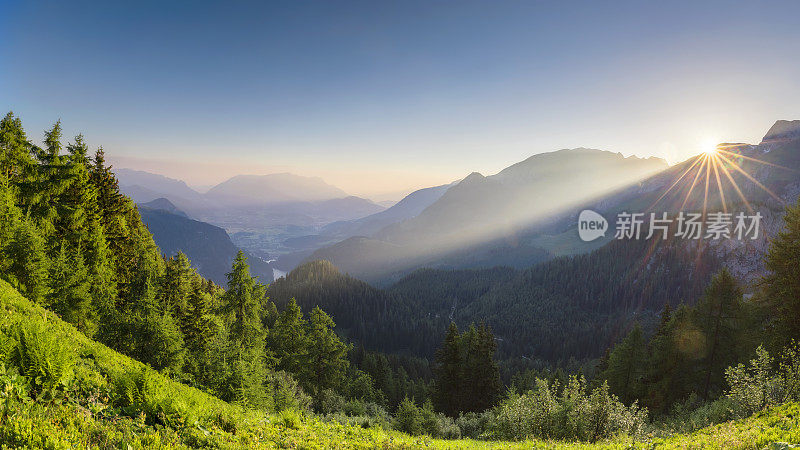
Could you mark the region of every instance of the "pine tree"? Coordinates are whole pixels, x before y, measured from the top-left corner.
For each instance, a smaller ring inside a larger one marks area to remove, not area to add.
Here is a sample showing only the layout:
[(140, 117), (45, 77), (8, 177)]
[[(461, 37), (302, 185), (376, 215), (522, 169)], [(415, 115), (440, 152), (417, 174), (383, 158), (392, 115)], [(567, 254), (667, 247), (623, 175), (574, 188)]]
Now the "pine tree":
[(187, 315), (188, 298), (193, 289), (193, 280), (197, 276), (187, 256), (182, 252), (178, 252), (175, 256), (166, 261), (164, 274), (162, 278), (161, 287), (161, 298), (163, 303), (163, 307), (179, 318), (183, 318)]
[(600, 376), (608, 381), (609, 388), (625, 403), (630, 403), (639, 398), (643, 397), (644, 391), (644, 386), (642, 382), (646, 372), (647, 354), (646, 345), (641, 328), (637, 322), (631, 331), (620, 343), (615, 346), (609, 356), (608, 367)]
[(91, 297), (88, 273), (80, 249), (68, 253), (66, 243), (62, 243), (59, 250), (50, 265), (50, 272), (49, 276), (50, 288), (48, 304), (50, 309), (59, 314), (65, 320), (73, 324), (87, 335), (92, 335), (94, 330), (91, 314)]
[(231, 272), (227, 274), (228, 288), (223, 300), (223, 310), (229, 317), (229, 358), (231, 370), (227, 390), (224, 396), (229, 400), (260, 407), (266, 406), (267, 398), (264, 384), (266, 379), (265, 354), (265, 335), (261, 321), (261, 308), (265, 291), (264, 286), (257, 283), (255, 278), (251, 277), (244, 253), (239, 251), (233, 263)]
[(42, 303), (49, 292), (48, 273), (49, 261), (46, 254), (45, 242), (39, 233), (37, 227), (27, 219), (17, 223), (11, 234), (10, 239), (2, 249), (6, 259), (5, 276), (6, 280), (22, 294), (32, 301)]
[(467, 378), (474, 378), (471, 382), (467, 381), (467, 385), (474, 386), (473, 394), (468, 397), (470, 400), (465, 407), (465, 411), (481, 412), (494, 406), (500, 394), (502, 388), (498, 364), (494, 359), (497, 346), (491, 329), (483, 323), (477, 329), (476, 338), (470, 348), (472, 364), (467, 369)]
[(772, 242), (766, 257), (766, 267), (769, 272), (763, 279), (764, 293), (768, 303), (775, 315), (774, 348), (781, 348), (793, 340), (800, 341), (800, 263), (800, 203), (800, 198), (794, 207), (787, 207), (784, 217), (784, 228)]
[(21, 119), (14, 116), (13, 112), (8, 112), (4, 118), (0, 121), (0, 178), (4, 185), (12, 185), (22, 181), (25, 173), (30, 171), (31, 167), (34, 163), (30, 156), (32, 145), (28, 140), (26, 135), (23, 129)]
[(307, 336), (308, 340), (308, 361), (305, 365), (306, 369), (299, 380), (306, 390), (312, 393), (328, 388), (339, 389), (349, 366), (347, 356), (350, 346), (344, 344), (334, 332), (335, 323), (326, 313), (316, 306), (309, 315)]
[(737, 354), (739, 334), (739, 326), (742, 314), (742, 301), (743, 293), (737, 282), (727, 270), (723, 269), (713, 278), (704, 295), (696, 306), (695, 317), (699, 330), (704, 334), (706, 343), (706, 351), (700, 366), (703, 370), (704, 378), (699, 392), (704, 398), (709, 399), (712, 392), (724, 388), (724, 369), (737, 362)]
[(437, 410), (454, 417), (458, 415), (462, 404), (462, 371), (463, 363), (462, 356), (461, 341), (457, 326), (451, 321), (442, 345), (436, 353), (436, 363), (434, 367), (435, 380), (433, 397)]
[(277, 359), (277, 368), (293, 374), (298, 374), (302, 372), (308, 360), (310, 342), (306, 333), (307, 327), (302, 311), (293, 297), (279, 316), (269, 334), (269, 349), (271, 353)]

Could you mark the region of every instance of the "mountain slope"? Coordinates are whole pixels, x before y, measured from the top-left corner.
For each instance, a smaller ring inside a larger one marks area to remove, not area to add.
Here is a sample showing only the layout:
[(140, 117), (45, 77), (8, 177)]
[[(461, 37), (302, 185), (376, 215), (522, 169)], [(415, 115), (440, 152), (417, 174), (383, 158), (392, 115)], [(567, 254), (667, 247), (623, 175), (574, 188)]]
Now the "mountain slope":
[(156, 199), (149, 202), (137, 204), (140, 209), (145, 208), (147, 209), (164, 211), (172, 214), (188, 218), (185, 212), (179, 209), (171, 202), (167, 199), (162, 197)]
[(354, 236), (370, 236), (387, 226), (419, 215), (422, 211), (436, 201), (451, 187), (456, 183), (420, 189), (411, 193), (395, 204), (383, 211), (355, 220), (344, 222), (334, 222), (322, 228), (320, 235), (329, 236), (343, 239)]
[(399, 277), (416, 267), (431, 266), (460, 267), (488, 267), (502, 263), (497, 255), (516, 254), (510, 261), (519, 268), (541, 261), (549, 249), (543, 249), (529, 237), (524, 240), (520, 237), (561, 212), (602, 193), (608, 192), (666, 168), (664, 161), (655, 158), (643, 159), (592, 149), (572, 149), (536, 155), (488, 177), (474, 172), (450, 188), (437, 200), (413, 218), (387, 226), (367, 240), (348, 240), (313, 253), (308, 259), (329, 259), (344, 270), (367, 280), (384, 283)]
[[(178, 382), (87, 337), (49, 311), (21, 296), (4, 281), (0, 280), (0, 306), (4, 312), (0, 320), (0, 336), (13, 352), (15, 329), (21, 326), (45, 343), (58, 345), (70, 363), (69, 396), (50, 398), (30, 396), (24, 376), (14, 374), (13, 362), (4, 365), (0, 383), (7, 395), (3, 401), (6, 415), (0, 426), (0, 444), (9, 448), (156, 448), (171, 449), (195, 447), (212, 448), (295, 448), (300, 441), (305, 448), (365, 448), (384, 447), (394, 442), (404, 446), (414, 446), (415, 439), (398, 433), (389, 434), (379, 429), (365, 429), (298, 415), (285, 422), (282, 416), (226, 403), (213, 396)], [(142, 390), (130, 381), (145, 379)], [(50, 346), (41, 356), (53, 359)], [(137, 400), (130, 404), (125, 391)], [(119, 390), (126, 385), (130, 390)]]
[(189, 213), (209, 207), (203, 195), (193, 190), (183, 181), (152, 173), (136, 170), (121, 168), (113, 170), (119, 181), (121, 192), (130, 197), (137, 203), (146, 203), (161, 198), (166, 198), (183, 210)]
[[(239, 249), (235, 246), (224, 229), (207, 223), (195, 220), (161, 209), (153, 209), (144, 205), (139, 205), (139, 212), (142, 220), (152, 235), (161, 252), (169, 257), (180, 251), (186, 254), (200, 275), (213, 281), (220, 286), (227, 286), (226, 273), (230, 272), (231, 264)], [(266, 283), (273, 279), (271, 266), (250, 254), (249, 263), (253, 274), (260, 277), (261, 282)]]

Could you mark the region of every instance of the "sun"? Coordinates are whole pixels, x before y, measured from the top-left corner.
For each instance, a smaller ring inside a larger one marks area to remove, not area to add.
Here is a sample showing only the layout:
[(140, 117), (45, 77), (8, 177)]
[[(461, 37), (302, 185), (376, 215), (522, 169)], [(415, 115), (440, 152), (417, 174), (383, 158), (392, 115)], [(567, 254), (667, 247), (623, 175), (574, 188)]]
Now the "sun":
[(717, 141), (708, 139), (702, 143), (701, 148), (704, 154), (708, 156), (713, 156), (717, 154), (719, 150), (718, 148)]

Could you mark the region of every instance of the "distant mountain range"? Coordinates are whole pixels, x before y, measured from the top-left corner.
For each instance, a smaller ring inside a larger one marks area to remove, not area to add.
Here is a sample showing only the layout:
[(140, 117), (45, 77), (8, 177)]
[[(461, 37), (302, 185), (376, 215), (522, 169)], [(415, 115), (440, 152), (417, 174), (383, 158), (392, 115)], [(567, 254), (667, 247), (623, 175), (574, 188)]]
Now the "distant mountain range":
[(306, 177), (285, 173), (264, 175), (241, 175), (235, 176), (213, 187), (206, 193), (206, 197), (212, 200), (243, 205), (300, 202), (314, 202), (348, 197), (347, 193), (337, 187), (327, 184), (319, 177)]
[[(129, 169), (115, 169), (121, 191), (132, 198), (140, 205), (159, 199), (166, 199), (190, 217), (225, 228), (234, 238), (237, 244), (266, 259), (274, 259), (282, 254), (299, 251), (291, 240), (302, 240), (305, 236), (317, 234), (322, 227), (333, 222), (354, 220), (380, 212), (386, 208), (367, 199), (347, 195), (343, 190), (326, 183), (320, 178), (300, 176), (286, 173), (265, 175), (239, 175), (210, 188), (207, 193), (199, 193), (188, 186), (185, 182), (160, 175)], [(326, 240), (322, 244), (331, 244), (334, 240)]]
[[(213, 225), (188, 218), (186, 214), (165, 198), (161, 198), (137, 205), (143, 222), (147, 226), (160, 250), (165, 256), (170, 257), (181, 251), (186, 254), (199, 274), (221, 286), (227, 286), (226, 273), (230, 272), (232, 263), (239, 249), (235, 246), (224, 229)], [(252, 254), (248, 254), (251, 273), (258, 276), (263, 284), (273, 281), (273, 272), (271, 266)]]
[(405, 220), (398, 220), (369, 235), (352, 237), (331, 246), (316, 251), (306, 260), (323, 259), (331, 261), (342, 270), (366, 280), (383, 283), (395, 280), (417, 267), (489, 267), (500, 264), (508, 264), (515, 267), (525, 267), (548, 258), (553, 249), (544, 247), (535, 241), (536, 230), (546, 225), (552, 217), (587, 199), (642, 179), (667, 168), (667, 163), (657, 158), (625, 157), (617, 153), (581, 148), (535, 155), (496, 174), (488, 177), (473, 173), (444, 191), (439, 197), (416, 215)]

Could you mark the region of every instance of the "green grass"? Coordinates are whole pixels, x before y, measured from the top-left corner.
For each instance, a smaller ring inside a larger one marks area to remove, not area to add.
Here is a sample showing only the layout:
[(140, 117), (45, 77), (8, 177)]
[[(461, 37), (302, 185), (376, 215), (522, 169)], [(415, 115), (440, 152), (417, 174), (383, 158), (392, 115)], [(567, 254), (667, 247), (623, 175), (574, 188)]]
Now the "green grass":
[(397, 432), (346, 425), (291, 411), (274, 414), (251, 410), (227, 403), (191, 387), (176, 382), (154, 371), (148, 373), (156, 393), (152, 401), (160, 407), (160, 416), (132, 413), (113, 405), (114, 381), (137, 371), (148, 370), (143, 364), (122, 355), (88, 338), (50, 312), (24, 298), (4, 282), (0, 281), (0, 332), (9, 337), (16, 323), (41, 322), (46, 330), (78, 357), (73, 367), (74, 377), (62, 396), (15, 399), (9, 387), (15, 385), (10, 374), (0, 372), (0, 444), (4, 448), (119, 448), (123, 449), (208, 447), (213, 448), (301, 448), (305, 449), (396, 448), (472, 449), (539, 448), (604, 449), (642, 448), (655, 449), (684, 448), (721, 448), (762, 449), (776, 442), (800, 442), (800, 407), (797, 403), (787, 404), (758, 414), (750, 418), (709, 427), (691, 434), (649, 438), (644, 442), (635, 443), (624, 437), (597, 444), (560, 443), (540, 440), (510, 443), (467, 440), (436, 440), (425, 437), (413, 437)]

